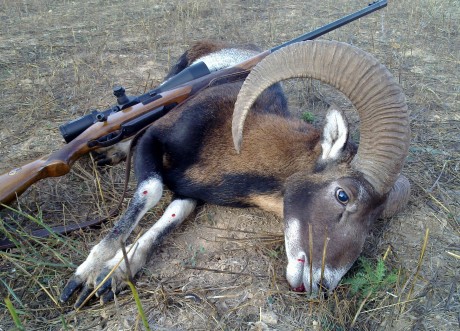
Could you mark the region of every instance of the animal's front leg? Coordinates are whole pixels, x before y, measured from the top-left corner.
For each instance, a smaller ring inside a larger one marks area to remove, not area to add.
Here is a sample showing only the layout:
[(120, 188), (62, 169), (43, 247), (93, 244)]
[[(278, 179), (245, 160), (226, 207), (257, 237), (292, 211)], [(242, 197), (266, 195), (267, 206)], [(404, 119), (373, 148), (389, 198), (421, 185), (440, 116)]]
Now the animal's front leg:
[(120, 263), (118, 267), (112, 274), (108, 280), (97, 290), (96, 295), (101, 297), (101, 301), (104, 303), (113, 299), (113, 289), (117, 292), (124, 287), (123, 280), (127, 279), (128, 271), (132, 274), (128, 276), (136, 275), (146, 263), (156, 246), (160, 244), (165, 235), (166, 235), (183, 222), (194, 209), (196, 205), (196, 201), (192, 199), (175, 199), (168, 207), (160, 219), (144, 234), (140, 237), (138, 241), (126, 247), (128, 262), (128, 269), (123, 256), (123, 252), (120, 248), (115, 256), (105, 264), (105, 269), (100, 273), (96, 279), (97, 284), (101, 283), (115, 266)]
[(157, 204), (162, 195), (162, 180), (158, 177), (152, 177), (139, 183), (133, 198), (126, 212), (102, 241), (93, 248), (87, 258), (77, 269), (73, 276), (68, 282), (64, 288), (60, 298), (62, 302), (66, 302), (73, 294), (82, 287), (82, 291), (74, 306), (80, 307), (82, 304), (100, 280), (97, 278), (116, 254), (122, 243), (124, 243), (143, 215), (150, 209)]
[(98, 166), (115, 165), (121, 162), (126, 159), (127, 155), (128, 155), (131, 144), (131, 139), (129, 139), (118, 143), (109, 147), (102, 148), (96, 149), (93, 153)]

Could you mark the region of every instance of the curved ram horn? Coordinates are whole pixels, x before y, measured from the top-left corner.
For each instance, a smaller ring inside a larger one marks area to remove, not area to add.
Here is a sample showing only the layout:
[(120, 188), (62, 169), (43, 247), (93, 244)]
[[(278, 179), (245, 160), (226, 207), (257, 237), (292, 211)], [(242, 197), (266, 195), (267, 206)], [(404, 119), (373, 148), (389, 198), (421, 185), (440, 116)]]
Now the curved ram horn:
[(360, 119), (360, 142), (358, 152), (352, 162), (353, 168), (361, 172), (379, 194), (386, 194), (392, 187), (400, 172), (408, 152), (410, 135), (409, 122), (409, 114), (403, 92), (388, 70), (369, 54), (348, 44), (332, 41), (308, 41), (294, 44), (281, 49), (268, 56), (253, 69), (245, 81), (236, 101), (232, 127), (233, 138), (236, 150), (241, 151), (243, 124), (250, 107), (264, 89), (281, 80), (298, 77), (306, 77), (319, 80), (336, 88), (348, 97), (359, 113)]

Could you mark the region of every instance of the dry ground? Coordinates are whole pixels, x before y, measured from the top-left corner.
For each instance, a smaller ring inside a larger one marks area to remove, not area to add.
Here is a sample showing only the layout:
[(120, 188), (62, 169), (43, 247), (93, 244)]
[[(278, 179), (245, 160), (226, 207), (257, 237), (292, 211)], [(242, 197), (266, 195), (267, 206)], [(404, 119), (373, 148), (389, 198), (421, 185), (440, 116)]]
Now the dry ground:
[[(380, 221), (370, 236), (363, 255), (373, 262), (385, 255), (387, 268), (399, 276), (391, 284), (383, 285), (367, 296), (352, 294), (348, 285), (341, 285), (331, 297), (314, 299), (289, 291), (284, 278), (285, 259), (281, 220), (256, 210), (238, 210), (204, 205), (180, 229), (170, 236), (138, 278), (137, 289), (151, 328), (161, 330), (268, 329), (287, 330), (455, 330), (459, 328), (460, 226), (460, 106), (460, 38), (459, 34), (460, 6), (457, 0), (391, 0), (388, 7), (323, 37), (352, 43), (372, 53), (384, 63), (399, 80), (406, 94), (411, 111), (412, 145), (404, 172), (412, 182), (413, 192), (407, 211), (388, 221)], [(21, 1), (1, 0), (0, 5), (0, 169), (2, 173), (57, 149), (63, 144), (57, 126), (96, 108), (103, 110), (114, 103), (110, 88), (117, 83), (123, 84), (131, 94), (138, 94), (154, 86), (161, 80), (170, 64), (192, 41), (207, 38), (240, 43), (255, 43), (266, 49), (365, 6), (366, 1), (290, 1), (233, 0), (227, 1), (194, 0), (74, 1), (26, 0)], [(12, 311), (18, 315), (16, 324), (28, 330), (130, 330), (143, 329), (132, 294), (126, 290), (115, 303), (101, 306), (95, 301), (80, 312), (57, 302), (60, 291), (76, 266), (84, 260), (90, 248), (107, 232), (110, 223), (101, 228), (30, 243), (24, 240), (21, 248), (0, 253), (0, 330), (15, 330)], [(106, 214), (119, 198), (122, 185), (124, 164), (99, 172), (94, 169), (90, 157), (78, 161), (69, 175), (36, 183), (14, 206), (28, 215), (2, 210), (1, 226), (27, 223), (33, 227), (66, 223)], [(293, 109), (319, 109), (329, 97), (327, 88), (308, 82), (286, 84), (291, 91)], [(163, 204), (148, 214), (140, 232), (162, 213)], [(426, 250), (422, 249), (425, 233), (430, 230)], [(6, 309), (6, 298), (10, 299), (14, 309)], [(299, 93), (299, 88), (309, 89), (310, 95)]]

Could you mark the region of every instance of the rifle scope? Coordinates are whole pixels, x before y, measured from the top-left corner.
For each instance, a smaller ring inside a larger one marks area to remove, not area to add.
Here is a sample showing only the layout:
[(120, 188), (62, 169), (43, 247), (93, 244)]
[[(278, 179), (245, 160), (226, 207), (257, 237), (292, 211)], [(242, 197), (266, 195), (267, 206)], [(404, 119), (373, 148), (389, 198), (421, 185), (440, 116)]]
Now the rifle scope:
[(95, 123), (95, 122), (102, 121), (106, 118), (113, 112), (118, 110), (116, 106), (111, 108), (104, 111), (100, 111), (96, 110), (92, 111), (91, 113), (71, 121), (64, 124), (58, 127), (61, 133), (67, 144), (83, 132), (89, 127)]
[(110, 114), (124, 109), (140, 102), (148, 102), (148, 100), (152, 100), (152, 97), (158, 96), (158, 94), (193, 80), (210, 74), (210, 71), (204, 62), (200, 61), (183, 70), (163, 83), (158, 87), (140, 96), (130, 97), (126, 96), (125, 90), (122, 86), (117, 86), (113, 89), (113, 93), (117, 98), (117, 102), (118, 104), (104, 111), (99, 111), (95, 110), (89, 114), (66, 123), (59, 127), (61, 134), (67, 143), (69, 143), (93, 124), (100, 121), (105, 121)]

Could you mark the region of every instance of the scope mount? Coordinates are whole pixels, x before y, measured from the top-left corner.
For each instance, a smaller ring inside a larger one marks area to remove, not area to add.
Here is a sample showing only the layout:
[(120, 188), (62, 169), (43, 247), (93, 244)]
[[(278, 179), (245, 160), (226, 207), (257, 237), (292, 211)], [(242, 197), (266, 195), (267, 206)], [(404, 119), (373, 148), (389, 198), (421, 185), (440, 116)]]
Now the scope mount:
[(124, 87), (120, 85), (116, 85), (113, 89), (113, 95), (117, 98), (117, 102), (120, 110), (130, 107), (138, 103), (139, 103), (139, 101), (138, 97), (130, 97), (126, 95), (126, 91)]

